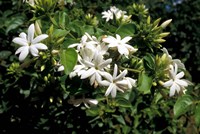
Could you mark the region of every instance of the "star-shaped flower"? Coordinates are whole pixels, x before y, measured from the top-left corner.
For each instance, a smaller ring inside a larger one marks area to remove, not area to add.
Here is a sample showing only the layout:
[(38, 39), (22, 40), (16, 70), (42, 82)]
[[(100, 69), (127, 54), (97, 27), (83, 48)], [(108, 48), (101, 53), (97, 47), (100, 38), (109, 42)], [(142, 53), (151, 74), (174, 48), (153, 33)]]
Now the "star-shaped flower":
[(170, 79), (171, 80), (169, 80), (164, 83), (163, 84), (164, 87), (170, 87), (170, 96), (172, 96), (176, 93), (174, 92), (180, 93), (178, 92), (186, 90), (185, 87), (187, 87), (190, 83), (189, 81), (182, 79), (180, 79), (184, 76), (184, 72), (182, 70), (181, 72), (177, 74), (178, 70), (178, 67), (176, 63), (173, 65), (175, 66), (171, 65), (170, 66), (169, 75)]
[(29, 52), (34, 56), (38, 56), (39, 51), (37, 50), (44, 50), (48, 49), (46, 45), (42, 43), (40, 43), (40, 42), (48, 37), (48, 35), (46, 34), (42, 34), (34, 38), (35, 29), (34, 24), (31, 24), (28, 29), (28, 35), (25, 33), (24, 32), (20, 33), (19, 37), (14, 38), (13, 41), (15, 43), (21, 46), (22, 47), (19, 47), (15, 53), (15, 54), (19, 54), (20, 52), (19, 59), (21, 61), (22, 61), (26, 58), (29, 53)]
[(120, 35), (116, 34), (116, 38), (112, 37), (114, 36), (109, 36), (105, 38), (103, 38), (103, 41), (109, 44), (108, 47), (112, 47), (111, 48), (115, 47), (117, 48), (119, 53), (122, 55), (128, 56), (130, 52), (131, 53), (136, 52), (137, 50), (137, 49), (126, 43), (132, 39), (132, 37), (128, 36), (122, 39), (121, 39)]
[(113, 75), (110, 75), (110, 74), (106, 72), (102, 75), (107, 79), (102, 81), (99, 83), (103, 86), (108, 86), (107, 90), (106, 91), (105, 96), (108, 96), (110, 93), (112, 97), (115, 98), (117, 93), (117, 90), (123, 92), (128, 89), (130, 89), (134, 86), (136, 81), (131, 78), (127, 77), (125, 77), (128, 72), (126, 71), (128, 70), (125, 70), (118, 75), (117, 76), (118, 68), (116, 64), (115, 63), (114, 68)]

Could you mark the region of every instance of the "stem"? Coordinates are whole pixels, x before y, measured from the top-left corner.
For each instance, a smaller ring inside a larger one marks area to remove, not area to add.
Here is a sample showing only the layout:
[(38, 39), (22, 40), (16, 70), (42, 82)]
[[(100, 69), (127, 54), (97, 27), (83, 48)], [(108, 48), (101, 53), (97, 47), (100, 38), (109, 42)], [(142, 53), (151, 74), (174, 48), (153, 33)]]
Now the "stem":
[(119, 68), (128, 70), (129, 71), (137, 73), (138, 73), (142, 72), (139, 70), (128, 68), (127, 68), (120, 66)]

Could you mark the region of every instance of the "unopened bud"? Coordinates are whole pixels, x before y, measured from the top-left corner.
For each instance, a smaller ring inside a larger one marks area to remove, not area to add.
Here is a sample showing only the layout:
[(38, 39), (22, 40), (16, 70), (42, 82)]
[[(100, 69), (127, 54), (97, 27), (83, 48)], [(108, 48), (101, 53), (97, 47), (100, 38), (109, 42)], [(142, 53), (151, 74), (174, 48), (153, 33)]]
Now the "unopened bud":
[(59, 50), (52, 50), (52, 52), (50, 53), (54, 54), (58, 54), (59, 52)]
[(165, 32), (158, 35), (163, 38), (164, 37), (168, 36), (170, 33), (171, 32)]
[(35, 31), (37, 35), (43, 34), (42, 33), (40, 27), (37, 20), (36, 22), (35, 20)]
[(157, 43), (162, 43), (166, 41), (167, 40), (161, 39), (157, 39), (153, 41)]
[(170, 19), (164, 22), (160, 25), (163, 29), (165, 28), (171, 23), (172, 19)]
[(65, 37), (63, 37), (59, 38), (56, 42), (58, 44), (62, 43), (64, 41)]

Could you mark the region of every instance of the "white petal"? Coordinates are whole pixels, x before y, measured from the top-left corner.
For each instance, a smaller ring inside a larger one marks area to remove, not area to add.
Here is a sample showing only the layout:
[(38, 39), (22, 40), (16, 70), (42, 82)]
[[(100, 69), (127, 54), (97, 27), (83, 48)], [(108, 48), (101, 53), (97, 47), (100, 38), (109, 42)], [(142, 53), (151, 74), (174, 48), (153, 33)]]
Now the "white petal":
[(116, 85), (114, 85), (112, 91), (111, 89), (111, 94), (112, 98), (115, 98), (117, 93), (117, 89)]
[(59, 73), (60, 71), (64, 71), (64, 66), (63, 65), (59, 67), (58, 69)]
[(38, 52), (37, 48), (33, 45), (29, 47), (29, 49), (32, 55), (34, 56), (38, 56)]
[(128, 72), (129, 71), (125, 70), (123, 72), (118, 75), (115, 79), (115, 80), (119, 80), (124, 78)]
[(129, 56), (129, 51), (128, 50), (125, 46), (121, 45), (118, 45), (118, 51), (122, 56), (123, 54), (127, 56), (128, 54)]
[[(24, 46), (23, 46), (19, 48), (18, 48), (15, 53), (16, 54), (21, 53), (22, 50), (23, 52)], [(26, 46), (25, 45), (25, 47), (26, 47)]]
[(118, 70), (118, 67), (115, 63), (114, 67), (113, 78), (116, 78)]
[(128, 86), (128, 84), (127, 80), (124, 79), (124, 80), (117, 81), (116, 84), (122, 86)]
[(179, 79), (183, 77), (184, 76), (184, 72), (182, 71), (176, 75), (175, 78)]
[(115, 91), (116, 89), (116, 87), (112, 82), (107, 89), (105, 95), (106, 96), (108, 96), (115, 87)]
[(36, 43), (38, 44), (34, 44), (35, 48), (39, 49), (40, 50), (45, 50), (49, 48), (44, 44), (42, 43)]
[(49, 36), (47, 34), (43, 34), (38, 36), (34, 39), (33, 39), (32, 43), (34, 44), (39, 42), (47, 38)]
[(22, 32), (23, 33), (20, 33), (19, 37), (21, 37), (23, 39), (27, 40), (27, 36), (26, 33)]
[(99, 68), (102, 69), (106, 67), (107, 65), (108, 67), (108, 63), (109, 65), (112, 61), (112, 59), (107, 59), (107, 60), (103, 62), (100, 64), (99, 63)]
[(22, 51), (21, 52), (19, 56), (19, 60), (22, 61), (26, 58), (29, 52), (29, 46), (24, 46)]
[(27, 40), (26, 40), (22, 38), (17, 37), (12, 40), (13, 42), (22, 46), (28, 46), (28, 44)]
[(174, 96), (176, 89), (176, 84), (174, 82), (170, 88), (170, 96), (169, 94), (170, 98), (172, 96)]
[(102, 78), (100, 74), (96, 72), (95, 75), (96, 80), (98, 83), (102, 81)]
[(124, 38), (120, 41), (125, 44), (126, 43), (132, 39), (132, 37), (128, 36)]
[(172, 85), (173, 84), (173, 80), (171, 79), (167, 81), (163, 84), (164, 87), (168, 87)]
[(86, 99), (86, 100), (89, 104), (96, 105), (98, 104), (98, 101), (94, 99)]
[(90, 85), (93, 85), (95, 81), (96, 76), (97, 75), (93, 74), (90, 79)]
[(116, 34), (116, 39), (119, 41), (121, 41), (121, 39), (120, 35)]
[(105, 80), (101, 81), (98, 83), (102, 86), (109, 86), (110, 84), (110, 82)]
[(106, 37), (108, 38), (103, 38), (103, 40), (101, 41), (108, 43), (112, 43), (116, 41), (116, 39), (114, 37), (110, 36)]
[(186, 87), (184, 86), (188, 86), (188, 83), (186, 81), (177, 79), (175, 81), (178, 85)]
[(90, 70), (84, 71), (86, 72), (81, 75), (81, 79), (85, 79), (89, 77), (95, 73), (95, 69), (93, 68), (88, 69)]
[(113, 78), (110, 74), (106, 72), (103, 72), (101, 73), (104, 78), (105, 78), (110, 82), (112, 82)]
[(34, 24), (31, 24), (28, 29), (28, 42), (32, 42), (33, 41), (35, 29)]

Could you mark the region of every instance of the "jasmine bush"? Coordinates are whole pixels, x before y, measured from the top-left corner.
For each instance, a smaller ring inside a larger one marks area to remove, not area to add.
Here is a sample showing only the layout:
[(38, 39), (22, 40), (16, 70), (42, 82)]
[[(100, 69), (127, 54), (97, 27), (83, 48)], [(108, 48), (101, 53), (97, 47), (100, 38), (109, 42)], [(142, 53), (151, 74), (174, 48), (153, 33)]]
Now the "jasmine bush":
[(170, 55), (168, 51), (163, 44), (171, 32), (164, 30), (173, 22), (171, 18), (164, 20), (161, 18), (152, 19), (148, 9), (144, 4), (129, 1), (125, 2), (121, 1), (96, 1), (50, 0), (35, 0), (17, 1), (13, 0), (9, 2), (1, 2), (2, 6), (8, 4), (13, 5), (13, 10), (4, 8), (1, 12), (2, 16), (1, 20), (5, 23), (0, 27), (1, 31), (2, 48), (0, 53), (1, 65), (0, 80), (2, 89), (1, 94), (0, 116), (1, 120), (1, 133), (9, 133), (14, 130), (17, 132), (38, 133), (138, 133), (185, 133), (191, 130), (195, 133), (199, 132), (200, 117), (199, 114), (199, 99), (193, 95), (194, 86), (196, 88), (189, 77), (189, 73), (181, 59), (177, 59)]

